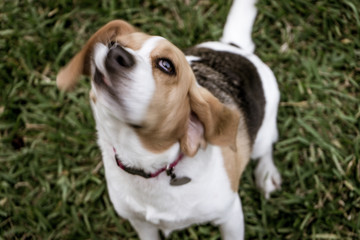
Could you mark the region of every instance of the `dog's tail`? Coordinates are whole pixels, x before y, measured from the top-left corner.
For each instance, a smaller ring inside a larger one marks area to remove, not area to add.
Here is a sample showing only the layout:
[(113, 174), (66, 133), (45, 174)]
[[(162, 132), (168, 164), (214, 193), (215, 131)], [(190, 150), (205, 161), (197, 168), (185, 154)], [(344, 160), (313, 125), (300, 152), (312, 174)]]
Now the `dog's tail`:
[(256, 0), (233, 0), (233, 3), (229, 13), (227, 19), (223, 32), (223, 37), (219, 40), (224, 43), (230, 44), (234, 44), (243, 49), (254, 53), (255, 47), (251, 36), (253, 24), (257, 13), (256, 5)]

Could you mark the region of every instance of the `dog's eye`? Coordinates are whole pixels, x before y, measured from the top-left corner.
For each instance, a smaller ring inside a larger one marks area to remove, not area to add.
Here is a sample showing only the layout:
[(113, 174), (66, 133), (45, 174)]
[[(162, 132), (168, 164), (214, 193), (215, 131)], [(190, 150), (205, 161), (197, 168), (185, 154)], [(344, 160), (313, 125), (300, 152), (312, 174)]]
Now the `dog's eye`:
[(168, 59), (164, 59), (162, 58), (157, 60), (157, 67), (162, 71), (167, 74), (172, 75), (176, 74), (175, 73), (175, 69), (173, 63)]

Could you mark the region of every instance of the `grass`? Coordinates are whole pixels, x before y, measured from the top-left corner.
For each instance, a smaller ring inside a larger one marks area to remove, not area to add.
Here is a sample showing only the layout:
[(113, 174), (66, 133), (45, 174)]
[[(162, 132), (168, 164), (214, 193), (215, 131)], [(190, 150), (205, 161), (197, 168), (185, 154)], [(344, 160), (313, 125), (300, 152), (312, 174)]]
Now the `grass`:
[[(163, 1), (159, 0), (95, 1), (86, 0), (82, 1), (61, 0), (57, 1), (1, 0), (0, 6), (0, 239), (138, 239), (127, 221), (116, 216), (107, 195), (100, 153), (97, 147), (93, 120), (88, 102), (89, 80), (84, 78), (76, 91), (65, 94), (58, 91), (55, 84), (56, 73), (81, 47), (91, 34), (109, 20), (120, 18), (127, 20), (146, 32), (166, 37), (182, 49), (203, 41), (219, 39), (230, 5), (230, 1), (212, 0)], [(360, 239), (360, 19), (359, 15), (360, 2), (355, 0), (281, 1), (259, 0), (259, 12), (254, 28), (253, 37), (257, 46), (256, 53), (275, 71), (282, 95), (278, 118), (280, 139), (276, 145), (274, 154), (283, 178), (282, 190), (275, 193), (268, 202), (256, 189), (252, 171), (254, 167), (253, 162), (244, 174), (239, 192), (242, 199), (246, 224), (246, 239)], [(219, 239), (219, 229), (207, 225), (192, 227), (186, 230), (172, 234), (171, 239)]]

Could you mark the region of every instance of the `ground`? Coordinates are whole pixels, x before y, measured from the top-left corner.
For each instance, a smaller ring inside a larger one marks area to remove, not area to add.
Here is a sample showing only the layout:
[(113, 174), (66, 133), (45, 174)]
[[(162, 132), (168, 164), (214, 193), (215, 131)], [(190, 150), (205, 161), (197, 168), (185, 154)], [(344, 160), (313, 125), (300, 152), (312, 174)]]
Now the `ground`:
[[(182, 49), (207, 40), (217, 40), (220, 36), (231, 2), (220, 0), (155, 0), (141, 1), (137, 0), (117, 1), (63, 0), (57, 1), (1, 0), (0, 8), (0, 239), (138, 239), (128, 222), (117, 217), (110, 203), (105, 184), (100, 152), (97, 146), (93, 120), (89, 105), (89, 79), (83, 78), (77, 89), (70, 93), (59, 92), (56, 87), (55, 78), (58, 71), (81, 47), (91, 34), (108, 21), (119, 18), (127, 20), (147, 33), (164, 36)], [(256, 52), (273, 70), (278, 80), (281, 94), (278, 122), (280, 138), (275, 147), (274, 158), (283, 178), (282, 188), (267, 201), (256, 188), (253, 175), (254, 163), (250, 164), (243, 177), (239, 192), (242, 199), (246, 226), (246, 239), (360, 239), (360, 2), (356, 0), (320, 1), (292, 0), (258, 0), (259, 13), (254, 28), (253, 37), (257, 47)], [(219, 239), (219, 229), (206, 225), (193, 227), (171, 235), (171, 239)]]

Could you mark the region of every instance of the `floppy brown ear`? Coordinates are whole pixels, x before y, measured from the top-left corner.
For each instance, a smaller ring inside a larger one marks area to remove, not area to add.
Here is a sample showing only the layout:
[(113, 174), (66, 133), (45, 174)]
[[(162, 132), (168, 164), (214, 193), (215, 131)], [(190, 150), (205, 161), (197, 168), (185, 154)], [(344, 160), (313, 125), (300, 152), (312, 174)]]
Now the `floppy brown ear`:
[(69, 90), (73, 88), (82, 74), (86, 75), (90, 75), (90, 58), (95, 44), (100, 42), (105, 44), (112, 40), (117, 36), (131, 33), (137, 31), (134, 27), (128, 23), (122, 20), (113, 20), (101, 28), (90, 38), (86, 44), (79, 53), (77, 53), (65, 67), (61, 69), (57, 76), (56, 80), (58, 88), (62, 90)]
[(193, 113), (198, 117), (199, 121), (203, 124), (204, 130), (204, 139), (208, 142), (215, 145), (222, 146), (230, 146), (236, 152), (236, 138), (238, 130), (238, 127), (240, 116), (239, 112), (224, 105), (206, 89), (195, 84), (194, 83), (190, 90), (189, 94), (190, 102), (190, 106)]

